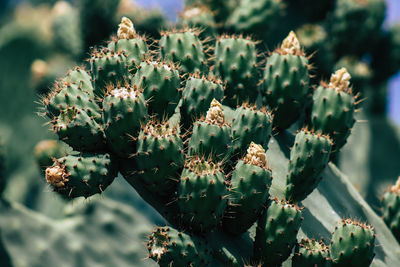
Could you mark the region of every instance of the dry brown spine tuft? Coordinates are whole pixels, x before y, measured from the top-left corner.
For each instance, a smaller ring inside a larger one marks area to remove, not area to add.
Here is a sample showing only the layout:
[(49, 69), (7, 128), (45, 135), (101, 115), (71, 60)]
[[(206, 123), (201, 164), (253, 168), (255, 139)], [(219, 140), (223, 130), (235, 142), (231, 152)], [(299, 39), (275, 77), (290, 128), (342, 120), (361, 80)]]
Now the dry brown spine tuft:
[(305, 56), (304, 50), (301, 48), (300, 43), (297, 38), (296, 34), (292, 31), (291, 31), (287, 37), (283, 40), (281, 47), (276, 49), (275, 51), (282, 55), (290, 55), (301, 56)]
[(211, 103), (210, 108), (207, 112), (206, 119), (205, 117), (205, 122), (211, 124), (223, 126), (225, 123), (225, 119), (221, 103), (220, 103), (215, 99), (213, 99)]
[(267, 163), (265, 151), (261, 145), (258, 145), (253, 142), (252, 141), (247, 151), (247, 153), (243, 160), (246, 164), (249, 164), (257, 166), (266, 169), (268, 169), (268, 165)]
[(65, 170), (65, 166), (59, 164), (51, 167), (48, 167), (45, 172), (47, 184), (48, 183), (52, 185), (57, 189), (60, 189), (65, 187), (69, 180), (68, 177), (71, 175)]

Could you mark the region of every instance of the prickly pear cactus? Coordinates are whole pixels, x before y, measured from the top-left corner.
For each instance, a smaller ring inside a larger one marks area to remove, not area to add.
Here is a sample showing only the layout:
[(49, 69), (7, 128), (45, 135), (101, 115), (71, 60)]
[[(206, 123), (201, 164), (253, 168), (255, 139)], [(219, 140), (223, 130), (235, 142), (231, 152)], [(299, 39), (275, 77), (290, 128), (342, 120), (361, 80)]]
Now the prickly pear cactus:
[[(340, 226), (333, 236), (329, 234), (342, 217), (358, 217), (376, 226), (377, 240), (382, 246), (373, 262), (389, 266), (397, 265), (400, 248), (383, 222), (362, 199), (348, 181), (329, 160), (329, 153), (343, 145), (354, 123), (355, 97), (351, 94), (350, 75), (344, 70), (335, 73), (328, 85), (323, 84), (314, 91), (310, 89), (309, 61), (294, 33), (290, 33), (279, 48), (265, 62), (257, 56), (258, 43), (247, 38), (221, 35), (215, 44), (201, 40), (198, 30), (184, 28), (161, 33), (161, 39), (148, 49), (148, 54), (130, 61), (128, 49), (117, 49), (118, 43), (109, 43), (107, 48), (98, 48), (92, 53), (90, 74), (81, 68), (69, 73), (43, 101), (47, 115), (61, 140), (71, 145), (75, 151), (57, 161), (46, 170), (46, 178), (55, 191), (67, 198), (86, 197), (103, 192), (113, 181), (118, 171), (140, 196), (160, 213), (169, 225), (163, 228), (156, 228), (148, 239), (148, 257), (162, 266), (240, 266), (252, 262), (266, 266), (279, 266), (288, 259), (301, 238), (325, 238), (332, 241), (330, 257), (340, 264), (349, 260), (363, 258), (366, 264), (373, 260), (375, 235), (371, 241), (370, 228), (360, 223), (347, 223), (357, 230), (365, 229), (365, 236), (357, 235), (359, 249), (354, 250), (352, 235)], [(303, 242), (305, 252), (298, 246), (296, 254), (309, 255), (308, 251), (320, 251), (322, 256), (299, 258), (293, 262), (323, 262), (327, 256), (325, 246), (312, 242), (308, 246)], [(119, 41), (129, 42), (137, 37), (133, 24), (124, 17), (119, 30)], [(310, 125), (295, 136), (286, 130), (289, 126), (301, 128), (300, 113)], [(348, 243), (344, 249), (340, 245), (340, 236)], [(307, 102), (312, 114), (310, 120), (305, 109)], [(258, 74), (264, 70), (265, 76), (260, 80)]]
[(211, 252), (207, 246), (207, 242), (201, 238), (193, 237), (185, 233), (181, 232), (169, 227), (157, 227), (150, 236), (147, 245), (149, 253), (149, 257), (156, 261), (161, 266), (209, 266), (212, 259)]
[(374, 230), (371, 226), (348, 219), (349, 220), (343, 220), (341, 224), (337, 227), (336, 227), (332, 237), (330, 246), (331, 254), (335, 266), (369, 266), (374, 258), (375, 236)]
[(394, 236), (400, 241), (400, 177), (395, 185), (389, 187), (388, 191), (384, 195), (382, 199), (383, 211), (383, 218), (386, 223), (391, 230)]
[(327, 134), (332, 138), (334, 146), (334, 151), (338, 150), (345, 144), (355, 122), (355, 118), (354, 115), (357, 103), (356, 98), (352, 93), (352, 89), (350, 85), (351, 76), (344, 67), (333, 74), (329, 84), (322, 83), (316, 90), (313, 95), (313, 105), (311, 115), (311, 124), (314, 130)]
[(325, 245), (322, 241), (319, 242), (314, 239), (302, 239), (296, 246), (294, 255), (292, 261), (292, 267), (296, 267), (315, 266), (328, 267), (332, 265), (332, 260), (330, 257), (329, 247)]
[(302, 200), (311, 193), (320, 182), (322, 172), (328, 163), (330, 154), (332, 147), (332, 142), (329, 137), (318, 133), (311, 132), (306, 129), (303, 129), (296, 135), (295, 142), (290, 154), (289, 173), (287, 179), (286, 198), (292, 201), (297, 202)]
[(0, 139), (0, 195), (2, 194), (5, 188), (6, 183), (5, 170), (5, 162), (4, 147), (2, 142)]
[(264, 76), (264, 86), (263, 93), (265, 97), (266, 103), (274, 111), (274, 125), (279, 129), (283, 130), (287, 128), (299, 118), (301, 111), (304, 107), (309, 89), (309, 69), (308, 60), (303, 51), (295, 33), (291, 32), (287, 38), (283, 42), (280, 48), (274, 51), (267, 60)]

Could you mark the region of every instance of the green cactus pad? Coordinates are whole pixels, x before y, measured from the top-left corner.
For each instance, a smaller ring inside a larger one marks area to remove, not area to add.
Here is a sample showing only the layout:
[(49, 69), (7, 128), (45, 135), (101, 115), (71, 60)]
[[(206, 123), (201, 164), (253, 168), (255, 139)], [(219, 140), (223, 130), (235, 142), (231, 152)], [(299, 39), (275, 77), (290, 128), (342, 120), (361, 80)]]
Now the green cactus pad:
[[(86, 85), (87, 85), (85, 81), (80, 82), (76, 83), (71, 83), (67, 81), (60, 81), (62, 82), (57, 82), (52, 90), (47, 96), (43, 98), (43, 102), (46, 113), (47, 116), (52, 119), (59, 115), (63, 111), (71, 107), (79, 108), (85, 111), (88, 115), (92, 117), (97, 121), (101, 121), (101, 110), (100, 108), (93, 99), (93, 96), (85, 92)], [(68, 75), (66, 80), (71, 80)]]
[(394, 236), (400, 241), (400, 177), (394, 186), (390, 186), (388, 191), (384, 195), (382, 200), (383, 212), (383, 218), (385, 222), (391, 230)]
[(289, 256), (296, 243), (296, 237), (302, 221), (301, 210), (296, 206), (291, 203), (275, 199), (270, 201), (269, 207), (267, 209), (261, 216), (258, 222), (254, 246), (254, 254), (256, 259), (262, 262), (262, 266), (280, 266)]
[(123, 85), (128, 82), (128, 64), (127, 57), (121, 52), (110, 51), (109, 49), (105, 48), (99, 52), (95, 50), (92, 54), (90, 61), (92, 81), (93, 81), (95, 95), (99, 97), (103, 97), (107, 90), (106, 88), (109, 86), (119, 86)]
[(122, 52), (126, 57), (129, 65), (134, 65), (140, 63), (140, 62), (144, 55), (148, 52), (148, 48), (146, 42), (146, 38), (136, 34), (132, 21), (125, 17), (123, 17), (120, 24), (119, 23), (118, 35), (117, 39), (113, 39), (108, 45), (107, 47), (112, 51), (118, 52)]
[(118, 88), (110, 89), (108, 95), (104, 98), (103, 105), (104, 110), (103, 115), (105, 131), (108, 146), (112, 151), (122, 157), (128, 157), (136, 152), (136, 145), (135, 138), (137, 138), (142, 125), (146, 124), (148, 117), (146, 104), (142, 92), (136, 87), (120, 87)]
[[(314, 74), (316, 74), (318, 79), (322, 77), (327, 77), (331, 74), (334, 63), (334, 54), (331, 45), (329, 41), (329, 37), (325, 29), (322, 25), (318, 24), (305, 24), (296, 30), (296, 34), (301, 44), (304, 48), (307, 55), (312, 55), (309, 61), (316, 68), (318, 68), (318, 72)], [(309, 1), (311, 0), (304, 0)]]
[(241, 104), (246, 101), (251, 103), (255, 103), (258, 93), (257, 85), (259, 81), (257, 69), (257, 58), (256, 43), (250, 38), (246, 38), (242, 36), (232, 36), (224, 35), (219, 37), (216, 43), (215, 54), (215, 73), (221, 77), (226, 83), (226, 97), (225, 101), (229, 106), (234, 107)]
[(286, 199), (295, 202), (303, 201), (318, 185), (322, 178), (321, 175), (329, 161), (330, 154), (333, 144), (329, 137), (312, 131), (308, 131), (306, 128), (297, 133), (294, 144), (291, 150), (288, 172), (289, 172), (286, 181), (287, 186), (285, 190)]
[(197, 4), (185, 8), (185, 9), (180, 16), (179, 24), (185, 27), (196, 27), (202, 30), (200, 37), (204, 37), (206, 38), (211, 36), (215, 36), (217, 33), (217, 25), (215, 19), (215, 14), (206, 5)]
[(206, 117), (199, 120), (194, 123), (193, 130), (188, 146), (188, 155), (198, 155), (211, 156), (217, 159), (224, 160), (229, 159), (231, 149), (231, 128), (225, 121), (222, 106), (219, 102), (214, 99), (211, 103), (211, 106)]
[(299, 43), (295, 34), (292, 31), (287, 38), (283, 42), (281, 47), (274, 52), (268, 59), (265, 70), (264, 79), (264, 92), (266, 103), (274, 113), (274, 126), (281, 130), (286, 129), (296, 121), (302, 113), (309, 87), (309, 70), (308, 59), (302, 51)]
[(188, 234), (181, 232), (169, 227), (157, 227), (149, 237), (147, 244), (147, 248), (149, 252), (149, 258), (150, 258), (157, 262), (160, 267), (183, 266), (191, 266), (195, 267), (210, 266), (212, 259), (211, 252), (206, 241), (198, 237), (188, 235)]
[(292, 267), (309, 267), (313, 266), (322, 267), (330, 267), (332, 264), (332, 260), (330, 257), (329, 247), (328, 247), (321, 241), (319, 242), (313, 239), (312, 240), (308, 239), (302, 239), (301, 242), (296, 245), (295, 251), (294, 255), (292, 259)]
[(180, 64), (182, 73), (186, 73), (205, 72), (207, 69), (207, 62), (205, 54), (203, 50), (203, 45), (198, 37), (199, 33), (197, 30), (191, 29), (182, 29), (184, 30), (169, 32), (163, 32), (162, 37), (159, 42), (161, 57), (164, 59), (175, 62)]
[(99, 152), (105, 150), (105, 138), (102, 126), (95, 121), (93, 117), (91, 117), (84, 111), (80, 109), (71, 107), (73, 108), (68, 108), (62, 111), (59, 116), (52, 121), (52, 129), (59, 137), (59, 139), (63, 141), (75, 149), (80, 151)]
[(180, 99), (180, 87), (181, 79), (179, 74), (178, 67), (171, 63), (156, 61), (150, 59), (145, 62), (142, 62), (137, 68), (137, 72), (132, 82), (140, 87), (144, 90), (143, 94), (148, 104), (149, 114), (156, 115), (159, 120), (166, 119), (173, 115), (176, 107)]
[(137, 154), (135, 157), (138, 171), (137, 176), (146, 185), (148, 190), (162, 196), (172, 196), (176, 190), (179, 174), (178, 172), (182, 169), (184, 162), (183, 142), (179, 134), (179, 125), (172, 126), (168, 122), (158, 123), (152, 121), (147, 124), (139, 135), (137, 143)]
[(196, 232), (207, 232), (218, 225), (221, 220), (227, 205), (227, 197), (228, 191), (225, 184), (225, 178), (221, 168), (221, 164), (212, 162), (212, 160), (206, 160), (197, 156), (193, 156), (186, 163), (181, 176), (178, 188), (178, 205), (181, 213), (183, 226), (185, 229), (189, 229)]
[(183, 122), (186, 127), (191, 126), (194, 120), (203, 116), (205, 116), (208, 110), (213, 99), (215, 99), (220, 102), (224, 96), (224, 88), (221, 80), (212, 75), (205, 76), (201, 76), (198, 74), (194, 74), (186, 81), (186, 85), (183, 91), (182, 97), (183, 101), (181, 109), (181, 114), (183, 118)]
[(386, 4), (384, 0), (337, 0), (336, 5), (328, 20), (328, 32), (337, 55), (347, 55), (351, 54), (360, 55), (371, 50), (373, 44), (376, 40), (385, 17), (385, 10)]
[(319, 131), (330, 136), (334, 143), (333, 151), (337, 151), (344, 146), (355, 122), (354, 116), (356, 103), (355, 98), (352, 94), (350, 86), (350, 76), (345, 69), (341, 69), (332, 75), (331, 81), (329, 85), (322, 83), (315, 91), (313, 95), (313, 102), (311, 118), (311, 124), (314, 130)]
[(331, 257), (334, 261), (334, 266), (343, 267), (360, 267), (369, 266), (374, 258), (375, 238), (374, 230), (371, 226), (347, 219), (342, 221), (339, 226), (336, 227), (331, 239), (330, 249), (331, 251)]
[(5, 166), (5, 159), (4, 146), (2, 140), (0, 140), (0, 198), (5, 188), (6, 184)]
[(274, 29), (278, 26), (279, 19), (283, 16), (284, 5), (283, 5), (281, 0), (260, 0), (256, 1), (252, 0), (242, 0), (238, 6), (234, 10), (232, 14), (229, 18), (227, 22), (227, 26), (234, 29), (237, 32), (243, 32), (256, 33), (259, 37), (263, 37), (267, 33)]
[(90, 97), (94, 97), (94, 90), (91, 81), (91, 76), (83, 69), (79, 67), (75, 67), (74, 69), (68, 72), (66, 76), (62, 81), (69, 83), (78, 85), (78, 86), (82, 91), (87, 93)]
[(80, 20), (78, 11), (74, 8), (67, 2), (58, 2), (54, 5), (53, 12), (53, 19), (51, 25), (51, 30), (52, 30), (54, 46), (56, 50), (76, 57), (80, 56), (84, 50), (84, 46), (80, 24)]
[(244, 104), (234, 111), (234, 117), (232, 125), (233, 152), (234, 156), (241, 157), (246, 151), (251, 142), (254, 142), (262, 145), (264, 149), (267, 149), (268, 145), (271, 135), (272, 127), (272, 123), (273, 119), (272, 114), (264, 109), (259, 110), (254, 106)]
[(265, 152), (262, 146), (251, 143), (247, 154), (243, 159), (238, 161), (233, 172), (231, 179), (230, 192), (228, 208), (224, 217), (223, 224), (223, 229), (231, 234), (238, 235), (248, 230), (258, 218), (269, 196), (269, 190), (272, 180), (272, 172), (268, 169)]
[(81, 155), (70, 155), (56, 160), (53, 166), (46, 169), (46, 179), (56, 192), (67, 198), (74, 198), (82, 196), (86, 198), (98, 193), (102, 193), (113, 181), (117, 174), (117, 168), (111, 159), (109, 154), (85, 154)]

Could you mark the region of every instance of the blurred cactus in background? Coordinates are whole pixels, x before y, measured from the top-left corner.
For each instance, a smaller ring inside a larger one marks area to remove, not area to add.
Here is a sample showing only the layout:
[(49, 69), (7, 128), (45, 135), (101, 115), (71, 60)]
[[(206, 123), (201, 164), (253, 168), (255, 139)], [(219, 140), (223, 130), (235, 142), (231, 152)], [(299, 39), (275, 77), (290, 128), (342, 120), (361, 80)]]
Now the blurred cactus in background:
[[(399, 174), (400, 132), (386, 117), (388, 79), (400, 69), (400, 31), (398, 26), (382, 27), (386, 9), (385, 0), (325, 0), (317, 2), (308, 0), (187, 0), (176, 21), (169, 21), (162, 8), (148, 9), (131, 0), (58, 1), (34, 0), (17, 5), (0, 2), (0, 99), (5, 111), (0, 116), (0, 181), (0, 248), (0, 265), (11, 266), (93, 265), (100, 262), (106, 266), (234, 266), (353, 266), (395, 266), (400, 265), (398, 185), (391, 185), (380, 202), (379, 198)], [(35, 113), (47, 116), (46, 125)], [(78, 197), (91, 198), (90, 204)], [(77, 246), (86, 253), (77, 253)]]

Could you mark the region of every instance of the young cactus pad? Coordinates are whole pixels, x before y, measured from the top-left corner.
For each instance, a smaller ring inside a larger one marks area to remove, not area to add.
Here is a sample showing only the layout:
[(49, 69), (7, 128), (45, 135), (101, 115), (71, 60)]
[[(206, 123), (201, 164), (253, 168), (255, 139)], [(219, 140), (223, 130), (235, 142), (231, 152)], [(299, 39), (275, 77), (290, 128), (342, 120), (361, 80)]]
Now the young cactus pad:
[(51, 185), (56, 192), (67, 198), (86, 197), (86, 198), (98, 193), (102, 193), (113, 181), (117, 174), (117, 169), (112, 160), (110, 154), (84, 154), (80, 156), (70, 155), (56, 160), (53, 166), (47, 168), (45, 172), (47, 183)]
[(333, 258), (335, 266), (343, 267), (348, 266), (359, 266), (361, 267), (370, 265), (375, 255), (374, 253), (375, 243), (375, 236), (374, 229), (368, 225), (347, 219), (342, 221), (339, 226), (336, 227), (331, 239), (330, 249), (331, 251), (331, 257)]
[(193, 132), (188, 145), (189, 155), (197, 155), (195, 154), (203, 155), (207, 157), (211, 155), (218, 159), (229, 159), (231, 148), (231, 126), (226, 123), (224, 114), (220, 103), (214, 99), (211, 103), (210, 107), (205, 118), (203, 118), (195, 122), (193, 128)]
[(352, 96), (352, 91), (350, 85), (351, 76), (344, 67), (335, 72), (332, 76), (329, 84), (322, 83), (315, 91), (313, 95), (313, 105), (311, 115), (311, 123), (314, 130), (327, 134), (332, 138), (334, 145), (334, 151), (338, 150), (345, 144), (355, 122), (354, 113), (355, 113), (356, 97)]
[(118, 53), (123, 53), (127, 59), (128, 65), (133, 65), (139, 63), (140, 61), (148, 51), (148, 48), (146, 42), (146, 38), (141, 36), (136, 33), (134, 26), (131, 20), (125, 17), (123, 17), (119, 26), (117, 35), (117, 39), (113, 38), (111, 42), (107, 46), (109, 50), (114, 51)]
[(121, 157), (126, 157), (136, 152), (136, 144), (133, 137), (137, 136), (140, 130), (142, 124), (147, 123), (148, 117), (146, 103), (142, 92), (136, 87), (124, 86), (126, 87), (112, 87), (108, 89), (108, 92), (103, 101), (103, 116), (105, 128), (105, 132), (109, 148)]
[(230, 188), (229, 205), (223, 221), (223, 229), (228, 232), (235, 235), (240, 234), (248, 230), (258, 218), (269, 196), (269, 190), (272, 180), (272, 173), (267, 164), (265, 150), (259, 145), (252, 142), (248, 148), (247, 153), (243, 159), (238, 161), (232, 175)]
[(386, 223), (391, 230), (393, 234), (399, 241), (400, 239), (400, 176), (395, 185), (389, 187), (388, 191), (384, 195), (382, 199), (383, 211), (383, 218)]
[(178, 203), (184, 225), (196, 232), (206, 232), (217, 226), (220, 222), (224, 213), (227, 203), (227, 199), (228, 191), (225, 184), (225, 177), (220, 164), (197, 156), (190, 158), (186, 163), (181, 176), (178, 191)]
[(160, 267), (181, 266), (209, 266), (212, 260), (211, 253), (206, 241), (200, 238), (188, 235), (188, 234), (181, 232), (169, 227), (157, 227), (148, 238), (147, 247), (149, 254), (149, 258), (151, 258), (158, 263)]
[(137, 145), (137, 152), (135, 156), (135, 159), (137, 167), (137, 178), (141, 179), (150, 191), (163, 196), (173, 196), (177, 186), (177, 180), (178, 172), (182, 169), (184, 162), (183, 142), (179, 134), (179, 125), (172, 125), (167, 122), (160, 123), (152, 121), (150, 121), (139, 134)]
[(274, 125), (279, 129), (284, 130), (294, 123), (299, 117), (303, 109), (309, 89), (309, 78), (310, 80), (308, 59), (305, 55), (294, 32), (291, 32), (283, 42), (280, 48), (276, 49), (270, 56), (267, 61), (264, 76), (264, 94), (266, 103), (274, 113)]
[(246, 101), (248, 102), (255, 103), (258, 93), (257, 82), (258, 84), (257, 61), (256, 43), (250, 38), (246, 38), (242, 36), (233, 36), (223, 35), (217, 40), (215, 50), (215, 73), (221, 77), (226, 83), (226, 101), (229, 106), (233, 107)]
[(292, 259), (292, 267), (305, 267), (312, 266), (325, 267), (329, 267), (332, 265), (332, 261), (330, 255), (329, 247), (325, 245), (322, 241), (319, 242), (313, 239), (302, 239), (301, 242), (296, 245), (295, 251), (294, 255)]
[(289, 256), (296, 243), (296, 237), (303, 219), (301, 216), (302, 213), (300, 208), (288, 202), (280, 201), (277, 199), (272, 199), (266, 211), (264, 211), (259, 220), (257, 225), (254, 246), (254, 255), (257, 260), (263, 263), (263, 266), (280, 266)]
[(303, 129), (296, 135), (295, 142), (290, 154), (289, 171), (286, 182), (287, 186), (285, 191), (286, 199), (296, 202), (303, 200), (316, 188), (321, 179), (321, 174), (328, 163), (332, 146), (332, 142), (328, 136)]

